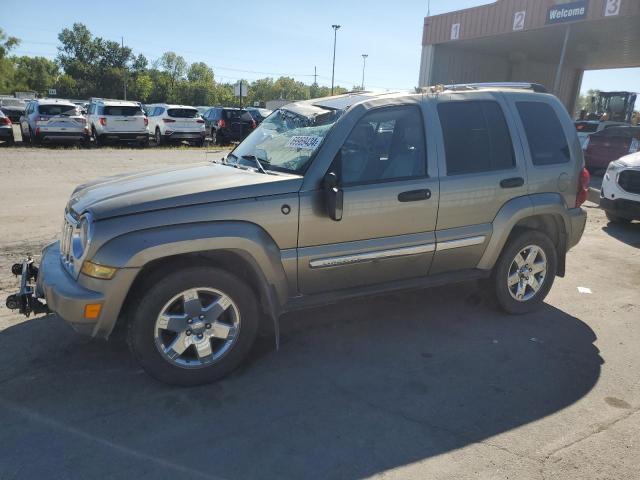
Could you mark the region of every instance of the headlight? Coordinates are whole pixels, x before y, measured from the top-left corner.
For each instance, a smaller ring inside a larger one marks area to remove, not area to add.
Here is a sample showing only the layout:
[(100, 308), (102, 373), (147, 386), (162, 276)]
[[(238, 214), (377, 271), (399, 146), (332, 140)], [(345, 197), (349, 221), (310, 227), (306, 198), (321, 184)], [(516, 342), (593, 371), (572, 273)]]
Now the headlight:
[(81, 217), (79, 226), (78, 231), (77, 241), (74, 242), (74, 257), (78, 259), (82, 258), (85, 253), (88, 246), (92, 238), (93, 232), (93, 219), (90, 213), (86, 213)]
[(95, 278), (106, 280), (112, 279), (118, 268), (98, 264), (88, 261), (83, 262), (81, 271), (86, 275)]

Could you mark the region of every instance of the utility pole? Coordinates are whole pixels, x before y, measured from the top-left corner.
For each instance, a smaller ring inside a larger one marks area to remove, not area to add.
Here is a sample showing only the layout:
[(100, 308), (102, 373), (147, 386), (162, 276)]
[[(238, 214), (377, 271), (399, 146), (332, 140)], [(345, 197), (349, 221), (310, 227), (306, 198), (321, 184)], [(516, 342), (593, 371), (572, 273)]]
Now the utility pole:
[(318, 67), (314, 66), (314, 84), (317, 84), (317, 68)]
[(340, 25), (335, 24), (331, 26), (334, 30), (334, 40), (333, 57), (332, 78), (331, 91), (331, 95), (335, 94), (334, 93), (334, 82), (335, 64), (336, 48), (337, 30), (342, 26)]
[(368, 54), (362, 54), (363, 62), (362, 80), (361, 89), (364, 90), (364, 84), (365, 72), (366, 60), (368, 56)]
[[(124, 100), (127, 100), (127, 70), (126, 65), (125, 63), (124, 74)], [(124, 41), (122, 36), (121, 38), (121, 45), (123, 51), (124, 49)]]

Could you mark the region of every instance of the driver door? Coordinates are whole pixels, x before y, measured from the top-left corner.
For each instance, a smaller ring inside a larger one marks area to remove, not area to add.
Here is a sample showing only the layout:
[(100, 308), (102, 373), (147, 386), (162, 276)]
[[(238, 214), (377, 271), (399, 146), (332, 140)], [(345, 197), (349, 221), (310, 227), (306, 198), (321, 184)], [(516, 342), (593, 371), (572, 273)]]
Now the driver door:
[(298, 259), (299, 288), (302, 294), (310, 294), (371, 285), (392, 281), (426, 276), (429, 270), (435, 245), (435, 230), (439, 189), (434, 160), (433, 169), (428, 167), (423, 114), (420, 106), (414, 104), (372, 109), (359, 120), (334, 158), (330, 171), (338, 177), (339, 187), (343, 192), (343, 215), (340, 221), (331, 220), (323, 207), (323, 190), (301, 193)]

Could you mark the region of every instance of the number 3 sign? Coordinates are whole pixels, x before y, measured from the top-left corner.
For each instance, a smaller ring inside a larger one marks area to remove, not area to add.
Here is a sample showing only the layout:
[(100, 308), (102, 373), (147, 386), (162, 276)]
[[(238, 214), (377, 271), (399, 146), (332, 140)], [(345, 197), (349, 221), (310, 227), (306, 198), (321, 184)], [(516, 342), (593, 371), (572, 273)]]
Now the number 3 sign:
[(623, 0), (607, 0), (605, 5), (604, 16), (615, 16), (619, 14), (620, 10), (621, 2)]

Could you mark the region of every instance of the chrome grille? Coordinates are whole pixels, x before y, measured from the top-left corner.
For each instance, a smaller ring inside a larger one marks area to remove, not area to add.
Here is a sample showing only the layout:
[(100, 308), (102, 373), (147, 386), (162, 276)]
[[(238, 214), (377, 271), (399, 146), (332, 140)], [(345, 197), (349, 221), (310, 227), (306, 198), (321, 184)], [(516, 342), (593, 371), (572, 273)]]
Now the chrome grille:
[(72, 248), (73, 242), (73, 236), (75, 229), (75, 225), (67, 215), (65, 215), (60, 240), (60, 248), (61, 258), (64, 265), (68, 268), (72, 268), (73, 262)]
[(621, 188), (629, 193), (640, 194), (640, 170), (624, 170), (619, 174), (618, 179), (618, 183)]

